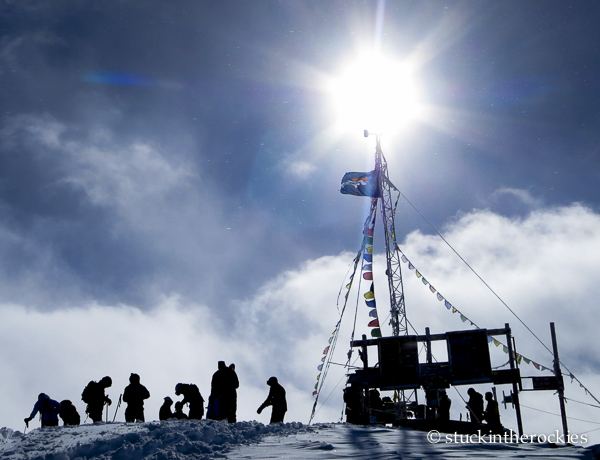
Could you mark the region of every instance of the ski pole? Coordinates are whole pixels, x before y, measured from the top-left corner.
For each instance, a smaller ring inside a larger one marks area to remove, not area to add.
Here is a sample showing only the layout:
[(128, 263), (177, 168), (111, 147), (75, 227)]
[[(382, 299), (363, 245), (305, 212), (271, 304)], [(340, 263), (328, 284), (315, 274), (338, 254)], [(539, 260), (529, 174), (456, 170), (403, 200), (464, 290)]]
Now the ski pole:
[(107, 403), (106, 405), (106, 423), (108, 423), (109, 419), (109, 410), (108, 406), (109, 407)]
[(122, 397), (122, 393), (119, 397), (118, 403), (116, 408), (115, 413), (113, 418), (113, 422), (115, 421), (117, 413), (121, 404)]

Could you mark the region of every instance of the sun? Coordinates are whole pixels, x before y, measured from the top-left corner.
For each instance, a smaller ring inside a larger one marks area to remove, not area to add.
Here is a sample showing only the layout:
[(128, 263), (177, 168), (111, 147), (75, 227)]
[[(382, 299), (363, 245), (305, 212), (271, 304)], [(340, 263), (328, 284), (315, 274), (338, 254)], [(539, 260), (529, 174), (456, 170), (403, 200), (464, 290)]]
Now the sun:
[(400, 132), (412, 121), (420, 117), (423, 110), (423, 105), (420, 99), (420, 92), (414, 76), (415, 71), (410, 63), (397, 61), (385, 57), (380, 53), (364, 53), (353, 61), (348, 63), (338, 75), (330, 80), (328, 92), (331, 93), (338, 130), (360, 132), (364, 129), (374, 132), (393, 134)]

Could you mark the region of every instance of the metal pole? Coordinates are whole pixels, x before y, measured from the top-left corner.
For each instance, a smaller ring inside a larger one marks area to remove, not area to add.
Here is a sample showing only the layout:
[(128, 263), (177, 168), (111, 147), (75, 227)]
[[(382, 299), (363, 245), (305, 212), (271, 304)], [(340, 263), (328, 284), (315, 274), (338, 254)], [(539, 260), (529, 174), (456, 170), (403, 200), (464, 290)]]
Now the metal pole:
[(429, 327), (425, 327), (426, 343), (426, 359), (428, 364), (432, 364), (432, 355), (431, 344), (430, 331)]
[[(513, 402), (515, 407), (519, 437), (523, 436), (523, 429), (521, 413), (518, 393), (519, 389), (516, 382), (512, 382), (513, 390)], [(506, 334), (507, 344), (509, 352), (509, 361), (511, 370), (514, 370), (516, 368), (512, 343), (512, 338), (509, 323), (505, 323)]]
[(554, 371), (558, 386), (558, 392), (560, 407), (563, 431), (564, 436), (567, 443), (568, 435), (568, 430), (566, 413), (564, 393), (564, 383), (560, 366), (560, 363), (554, 322), (550, 322), (550, 326), (553, 350), (554, 358)]

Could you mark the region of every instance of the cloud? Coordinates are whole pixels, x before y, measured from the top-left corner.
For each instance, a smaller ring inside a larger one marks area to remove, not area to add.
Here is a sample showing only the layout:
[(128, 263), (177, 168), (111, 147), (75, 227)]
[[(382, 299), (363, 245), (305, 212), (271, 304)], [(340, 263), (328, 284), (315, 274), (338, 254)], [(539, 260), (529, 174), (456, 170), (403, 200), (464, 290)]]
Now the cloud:
[[(163, 297), (150, 309), (144, 310), (121, 304), (109, 306), (91, 302), (74, 308), (42, 312), (24, 305), (5, 304), (0, 311), (0, 346), (4, 351), (0, 364), (4, 371), (0, 391), (10, 396), (0, 422), (16, 429), (41, 390), (56, 398), (71, 398), (84, 412), (78, 396), (88, 381), (111, 375), (115, 383), (110, 393), (114, 400), (123, 389), (131, 372), (139, 373), (153, 395), (146, 408), (148, 419), (156, 418), (163, 396), (172, 395), (177, 381), (197, 383), (206, 398), (217, 360), (235, 362), (240, 380), (238, 419), (263, 419), (254, 412), (267, 393), (266, 378), (276, 374), (288, 392), (289, 409), (288, 420), (307, 421), (313, 401), (311, 397), (323, 351), (339, 317), (353, 253), (311, 259), (269, 281), (248, 298), (234, 303), (232, 316), (222, 315), (218, 303), (195, 303), (176, 295)], [(507, 304), (546, 344), (550, 344), (548, 322), (556, 322), (561, 360), (594, 395), (598, 393), (599, 358), (592, 343), (595, 336), (595, 282), (599, 273), (597, 248), (600, 244), (600, 215), (580, 204), (539, 210), (522, 219), (511, 219), (483, 210), (461, 215), (444, 229), (445, 237)], [(467, 318), (484, 328), (499, 328), (510, 322), (519, 353), (550, 368), (552, 357), (442, 241), (415, 231), (400, 245), (404, 253), (430, 283)], [(336, 351), (315, 421), (338, 421), (342, 407), (341, 395), (345, 371), (339, 364), (345, 363), (355, 313), (357, 317), (355, 337), (367, 332), (368, 313), (360, 293), (351, 293)], [(451, 312), (403, 263), (408, 318), (419, 334), (428, 326), (434, 333), (472, 328)], [(521, 397), (532, 419), (555, 398), (550, 394), (528, 394)], [(377, 289), (378, 307), (384, 334), (388, 334), (385, 283)], [(593, 403), (576, 381), (567, 385), (567, 397)], [(594, 419), (589, 407), (568, 406), (569, 415), (584, 420)], [(384, 280), (382, 255), (375, 255), (375, 281)], [(504, 364), (506, 357), (500, 349), (492, 349), (493, 365)], [(511, 409), (501, 410), (506, 425), (514, 427), (514, 414)], [(525, 426), (554, 431), (559, 421), (529, 425)], [(463, 410), (458, 394), (452, 394), (454, 418)], [(530, 365), (522, 364), (522, 376), (543, 375)], [(572, 432), (584, 432), (590, 424), (572, 421)], [(360, 366), (355, 352), (351, 362)]]

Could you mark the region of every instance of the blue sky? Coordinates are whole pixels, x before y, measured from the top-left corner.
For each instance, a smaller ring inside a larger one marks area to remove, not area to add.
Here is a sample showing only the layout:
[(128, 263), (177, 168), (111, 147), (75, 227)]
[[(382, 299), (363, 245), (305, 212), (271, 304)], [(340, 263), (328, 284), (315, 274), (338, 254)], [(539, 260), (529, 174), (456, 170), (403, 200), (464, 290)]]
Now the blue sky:
[[(593, 246), (566, 245), (584, 237), (593, 243), (598, 206), (600, 82), (598, 8), (595, 3), (533, 2), (346, 1), (100, 2), (5, 2), (0, 9), (0, 298), (5, 324), (37, 323), (35, 318), (72, 314), (71, 330), (87, 329), (79, 312), (110, 311), (115, 321), (130, 325), (118, 335), (105, 331), (117, 357), (120, 339), (133, 331), (131, 311), (157, 318), (166, 305), (210, 320), (197, 330), (213, 339), (202, 343), (210, 358), (198, 372), (207, 380), (227, 342), (227, 361), (252, 360), (239, 349), (252, 342), (261, 366), (246, 369), (258, 395), (264, 379), (276, 372), (300, 378), (286, 366), (293, 357), (309, 361), (336, 321), (335, 301), (346, 267), (359, 245), (368, 203), (363, 199), (338, 194), (343, 173), (372, 169), (374, 140), (363, 138), (362, 129), (341, 134), (332, 128), (336, 121), (326, 84), (363, 50), (378, 47), (389, 59), (412, 62), (426, 114), (398, 135), (382, 135), (391, 179), (434, 226), (466, 240), (457, 250), (482, 256), (479, 267), (492, 267), (485, 274), (503, 284), (505, 293), (523, 292), (493, 269), (504, 250), (490, 244), (502, 240), (483, 224), (488, 212), (518, 231), (510, 242), (524, 250), (514, 256), (537, 273), (539, 253), (516, 241), (543, 242), (540, 231), (558, 244), (561, 256), (594, 279)], [(282, 279), (296, 280), (332, 311), (323, 318), (305, 304), (293, 304), (312, 313), (297, 317), (284, 310), (268, 331), (260, 330), (272, 301), (285, 302)], [(432, 229), (403, 201), (396, 222), (400, 244), (426, 240)], [(21, 351), (4, 357), (15, 379), (3, 384), (8, 390), (30, 380), (22, 362), (31, 356)], [(30, 330), (43, 345), (70, 339), (64, 330), (40, 329)], [(598, 372), (598, 357), (575, 343), (570, 353), (583, 364), (592, 362), (591, 375)], [(271, 369), (263, 367), (284, 338), (293, 352)], [(82, 385), (107, 373), (99, 365), (81, 377)], [(246, 317), (257, 335), (240, 337), (246, 328), (233, 322)], [(20, 350), (25, 335), (5, 337), (6, 345)], [(552, 228), (527, 223), (564, 218)], [(429, 255), (418, 243), (409, 258)], [(316, 265), (328, 279), (322, 280), (309, 273)], [(286, 320), (303, 326), (290, 336)], [(165, 344), (180, 331), (175, 324), (165, 337)], [(67, 348), (93, 346), (83, 338)], [(583, 295), (593, 303), (593, 282)], [(534, 307), (531, 320), (546, 322)], [(492, 317), (499, 327), (511, 318)], [(140, 361), (130, 358), (119, 370)], [(40, 391), (30, 387), (25, 400)], [(298, 395), (306, 389), (296, 380)]]

